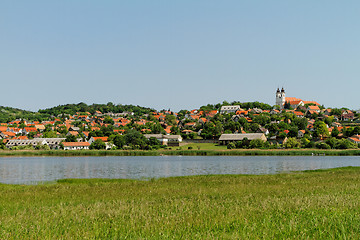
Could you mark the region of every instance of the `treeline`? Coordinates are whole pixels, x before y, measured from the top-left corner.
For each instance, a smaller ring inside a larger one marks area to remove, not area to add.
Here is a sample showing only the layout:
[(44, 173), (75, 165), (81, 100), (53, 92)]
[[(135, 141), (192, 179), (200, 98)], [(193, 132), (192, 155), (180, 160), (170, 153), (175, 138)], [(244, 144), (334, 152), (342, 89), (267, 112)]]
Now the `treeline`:
[(318, 142), (312, 141), (306, 138), (302, 138), (301, 140), (294, 138), (290, 137), (282, 144), (270, 144), (269, 142), (258, 139), (252, 140), (248, 140), (246, 137), (242, 140), (234, 142), (227, 143), (227, 149), (274, 149), (281, 148), (292, 149), (307, 148), (330, 149), (356, 149), (360, 147), (360, 145), (354, 143), (346, 139), (337, 139), (333, 137), (328, 138), (324, 141)]
[(0, 122), (4, 123), (12, 121), (18, 119), (25, 119), (31, 121), (41, 121), (49, 119), (49, 115), (45, 113), (34, 112), (23, 110), (16, 108), (0, 106)]
[(83, 113), (88, 112), (94, 115), (96, 111), (100, 111), (102, 113), (106, 113), (111, 112), (113, 113), (132, 112), (137, 115), (147, 114), (155, 110), (150, 108), (131, 105), (124, 105), (118, 104), (116, 105), (111, 102), (104, 104), (96, 104), (88, 105), (82, 102), (77, 104), (71, 104), (61, 105), (54, 107), (46, 109), (39, 110), (39, 113), (46, 114), (56, 116), (63, 114), (75, 115), (78, 112)]

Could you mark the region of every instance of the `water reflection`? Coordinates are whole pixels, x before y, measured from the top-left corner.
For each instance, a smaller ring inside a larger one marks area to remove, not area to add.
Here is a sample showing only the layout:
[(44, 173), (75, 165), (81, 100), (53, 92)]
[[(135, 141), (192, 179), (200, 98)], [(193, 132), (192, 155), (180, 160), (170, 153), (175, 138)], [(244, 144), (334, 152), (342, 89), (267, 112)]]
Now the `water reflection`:
[(126, 178), (131, 179), (154, 178), (176, 176), (198, 175), (209, 174), (272, 174), (282, 172), (330, 168), (348, 166), (360, 166), (360, 157), (354, 156), (331, 157), (293, 156), (225, 156), (217, 157), (187, 156), (151, 156), (147, 157), (22, 157), (0, 158), (0, 182), (4, 183), (21, 184), (31, 184), (39, 182), (50, 181), (67, 178)]

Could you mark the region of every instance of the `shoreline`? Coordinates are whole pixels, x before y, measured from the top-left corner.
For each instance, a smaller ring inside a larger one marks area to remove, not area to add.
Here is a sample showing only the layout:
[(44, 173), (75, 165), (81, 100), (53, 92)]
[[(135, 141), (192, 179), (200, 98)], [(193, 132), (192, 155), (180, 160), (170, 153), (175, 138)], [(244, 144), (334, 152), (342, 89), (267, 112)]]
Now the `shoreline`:
[(331, 150), (309, 149), (269, 149), (265, 150), (257, 149), (246, 149), (242, 150), (148, 150), (88, 150), (67, 151), (63, 150), (14, 150), (16, 151), (6, 150), (0, 151), (0, 157), (6, 157), (37, 156), (56, 156), (60, 157), (75, 156), (360, 156), (360, 150), (355, 149), (351, 150)]

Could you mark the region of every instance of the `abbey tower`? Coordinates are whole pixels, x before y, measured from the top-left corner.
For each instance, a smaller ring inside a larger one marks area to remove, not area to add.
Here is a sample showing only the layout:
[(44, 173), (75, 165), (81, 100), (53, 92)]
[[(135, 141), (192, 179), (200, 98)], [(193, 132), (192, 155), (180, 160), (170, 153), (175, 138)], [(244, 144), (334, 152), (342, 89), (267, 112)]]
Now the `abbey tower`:
[(279, 105), (281, 109), (283, 109), (285, 102), (285, 91), (283, 87), (280, 92), (279, 87), (276, 92), (276, 105)]

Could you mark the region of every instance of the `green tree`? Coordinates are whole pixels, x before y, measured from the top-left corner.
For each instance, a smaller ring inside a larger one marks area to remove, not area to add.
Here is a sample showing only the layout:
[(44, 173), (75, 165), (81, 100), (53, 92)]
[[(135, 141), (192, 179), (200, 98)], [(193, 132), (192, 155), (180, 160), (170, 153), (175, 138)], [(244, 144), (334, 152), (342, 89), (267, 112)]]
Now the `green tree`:
[(329, 132), (327, 127), (325, 123), (322, 121), (316, 121), (314, 125), (315, 130), (314, 135), (317, 136), (324, 137), (329, 136)]
[(91, 144), (89, 148), (92, 149), (101, 150), (99, 149), (104, 149), (106, 148), (106, 144), (100, 139), (95, 140), (92, 144)]
[(67, 135), (65, 141), (66, 142), (77, 142), (77, 140), (76, 136), (72, 135)]
[(300, 146), (300, 142), (295, 138), (289, 137), (291, 138), (288, 138), (286, 142), (282, 145), (286, 148), (299, 148)]

